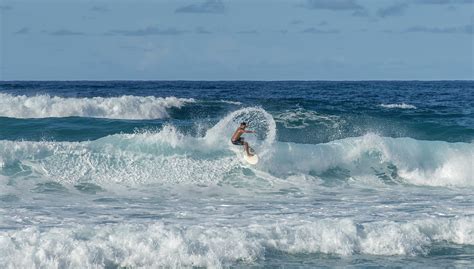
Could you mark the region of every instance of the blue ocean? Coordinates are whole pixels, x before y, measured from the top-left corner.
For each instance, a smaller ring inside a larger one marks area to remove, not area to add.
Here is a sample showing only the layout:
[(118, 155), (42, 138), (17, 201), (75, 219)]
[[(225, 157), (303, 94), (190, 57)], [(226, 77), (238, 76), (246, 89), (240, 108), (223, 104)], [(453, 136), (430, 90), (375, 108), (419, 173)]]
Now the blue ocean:
[[(0, 83), (0, 268), (358, 268), (393, 267), (414, 268), (474, 268), (474, 81), (360, 81), (356, 82), (306, 81), (76, 81), (4, 82)], [(257, 165), (250, 165), (243, 158), (243, 148), (230, 143), (231, 135), (243, 120), (257, 133), (243, 135), (261, 159)]]

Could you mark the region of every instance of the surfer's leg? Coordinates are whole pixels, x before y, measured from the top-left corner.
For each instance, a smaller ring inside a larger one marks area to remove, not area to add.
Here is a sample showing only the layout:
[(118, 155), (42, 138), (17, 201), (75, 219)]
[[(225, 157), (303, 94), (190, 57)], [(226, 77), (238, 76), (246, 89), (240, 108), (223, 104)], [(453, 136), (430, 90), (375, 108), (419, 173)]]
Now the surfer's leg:
[(244, 148), (248, 156), (253, 156), (253, 154), (251, 154), (249, 150), (249, 146), (247, 142), (244, 142)]

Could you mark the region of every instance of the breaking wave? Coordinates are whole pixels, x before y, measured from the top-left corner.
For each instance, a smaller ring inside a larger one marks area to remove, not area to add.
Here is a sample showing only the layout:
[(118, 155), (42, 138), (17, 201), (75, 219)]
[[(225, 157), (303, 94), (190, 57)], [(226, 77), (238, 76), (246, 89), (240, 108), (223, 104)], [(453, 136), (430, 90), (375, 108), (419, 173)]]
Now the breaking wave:
[(194, 99), (190, 99), (173, 97), (161, 97), (145, 96), (147, 97), (125, 95), (118, 97), (69, 98), (45, 95), (28, 96), (22, 95), (18, 96), (2, 93), (0, 93), (0, 116), (16, 118), (37, 118), (60, 117), (69, 117), (73, 116), (82, 117), (121, 119), (131, 119), (135, 120), (142, 119), (158, 119), (167, 118), (169, 115), (167, 110), (171, 108), (180, 108), (187, 103), (194, 102)]
[(35, 227), (20, 230), (0, 232), (0, 251), (2, 255), (0, 262), (1, 268), (68, 268), (85, 267), (89, 268), (128, 267), (144, 267), (148, 268), (163, 267), (169, 268), (198, 267), (221, 268), (239, 263), (243, 265), (250, 265), (256, 261), (265, 259), (269, 251), (277, 251), (292, 254), (320, 253), (346, 256), (358, 254), (381, 255), (401, 255), (410, 256), (427, 255), (436, 244), (447, 242), (462, 245), (474, 245), (474, 220), (471, 216), (455, 219), (421, 219), (402, 223), (385, 221), (358, 223), (351, 219), (291, 220), (271, 224), (252, 224), (241, 227), (229, 227), (212, 225), (186, 225), (157, 223), (145, 224), (127, 224), (87, 226), (79, 226), (72, 228), (58, 228), (42, 229)]
[(320, 144), (302, 144), (276, 141), (276, 125), (271, 115), (261, 108), (244, 108), (233, 112), (223, 118), (202, 136), (192, 136), (180, 132), (173, 126), (167, 125), (157, 132), (148, 131), (131, 134), (116, 134), (92, 141), (81, 142), (21, 141), (0, 141), (0, 175), (3, 171), (26, 170), (30, 173), (62, 183), (71, 184), (79, 182), (136, 184), (149, 183), (178, 183), (182, 184), (217, 183), (235, 175), (236, 172), (248, 166), (241, 160), (242, 148), (231, 145), (230, 137), (239, 121), (247, 121), (251, 129), (257, 130), (257, 136), (248, 136), (247, 139), (261, 157), (261, 161), (256, 167), (249, 167), (264, 177), (274, 177), (284, 180), (300, 175), (307, 175), (320, 178), (324, 181), (332, 180), (330, 174), (334, 174), (351, 181), (369, 181), (434, 186), (452, 186), (459, 187), (474, 186), (473, 173), (474, 143), (451, 143), (439, 141), (422, 141), (409, 138), (392, 138), (369, 134), (359, 137), (347, 138)]
[(417, 107), (416, 106), (404, 103), (400, 103), (402, 104), (382, 104), (379, 106), (386, 108), (393, 109), (391, 108), (406, 109), (417, 109)]
[(410, 138), (394, 138), (384, 137), (374, 134), (367, 134), (360, 137), (348, 138), (317, 145), (310, 145), (291, 143), (278, 143), (275, 156), (273, 156), (271, 171), (275, 174), (283, 174), (289, 171), (297, 171), (304, 174), (324, 175), (326, 171), (340, 171), (339, 177), (344, 176), (348, 179), (355, 180), (369, 179), (412, 184), (417, 185), (440, 186), (474, 186), (473, 174), (474, 170), (473, 162), (474, 158), (474, 143), (451, 143), (440, 141), (422, 141)]

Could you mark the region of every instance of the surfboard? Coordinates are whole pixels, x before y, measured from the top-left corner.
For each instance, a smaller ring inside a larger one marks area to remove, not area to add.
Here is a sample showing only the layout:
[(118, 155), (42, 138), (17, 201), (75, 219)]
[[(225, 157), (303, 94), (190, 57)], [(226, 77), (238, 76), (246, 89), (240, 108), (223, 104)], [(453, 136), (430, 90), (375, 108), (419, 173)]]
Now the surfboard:
[(249, 156), (244, 150), (243, 155), (244, 160), (248, 162), (250, 164), (254, 165), (258, 163), (259, 159), (258, 155), (256, 154), (252, 148), (250, 148), (249, 151), (253, 154), (254, 154), (253, 156)]

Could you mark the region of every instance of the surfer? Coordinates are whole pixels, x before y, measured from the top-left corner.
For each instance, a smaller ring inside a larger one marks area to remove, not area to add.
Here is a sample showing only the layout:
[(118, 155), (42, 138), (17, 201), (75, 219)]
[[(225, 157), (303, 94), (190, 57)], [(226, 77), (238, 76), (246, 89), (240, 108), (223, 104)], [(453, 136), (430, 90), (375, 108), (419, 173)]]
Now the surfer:
[(240, 137), (245, 133), (256, 133), (255, 131), (245, 130), (247, 126), (246, 122), (242, 122), (232, 136), (231, 140), (232, 144), (237, 145), (243, 145), (246, 152), (248, 156), (252, 156), (255, 154), (251, 154), (249, 151), (249, 146), (247, 142), (245, 142), (243, 137)]

